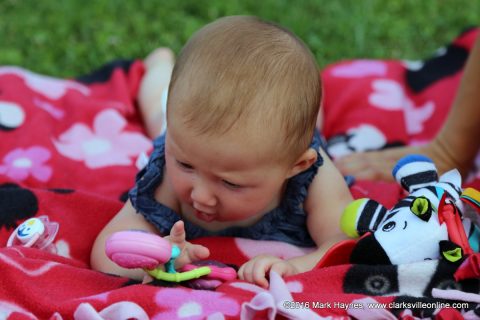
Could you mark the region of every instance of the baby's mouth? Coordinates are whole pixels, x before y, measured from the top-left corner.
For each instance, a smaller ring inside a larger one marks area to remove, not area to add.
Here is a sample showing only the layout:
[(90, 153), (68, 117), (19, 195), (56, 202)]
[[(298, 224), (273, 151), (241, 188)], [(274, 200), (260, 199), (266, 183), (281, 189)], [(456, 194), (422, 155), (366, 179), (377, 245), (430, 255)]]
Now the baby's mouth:
[(194, 209), (194, 213), (197, 218), (201, 220), (206, 222), (210, 222), (214, 220), (215, 220), (215, 214), (209, 214), (196, 209)]

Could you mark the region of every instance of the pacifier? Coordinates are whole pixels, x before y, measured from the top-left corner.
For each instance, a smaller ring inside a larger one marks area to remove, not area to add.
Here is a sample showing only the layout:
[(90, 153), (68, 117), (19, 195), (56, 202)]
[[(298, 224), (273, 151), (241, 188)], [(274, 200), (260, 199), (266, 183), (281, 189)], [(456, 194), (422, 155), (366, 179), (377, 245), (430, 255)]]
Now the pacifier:
[(32, 247), (47, 251), (52, 253), (56, 253), (56, 248), (53, 242), (59, 228), (59, 224), (55, 222), (50, 222), (48, 216), (41, 216), (28, 219), (18, 226), (10, 236), (7, 242), (7, 247), (17, 245), (27, 247)]

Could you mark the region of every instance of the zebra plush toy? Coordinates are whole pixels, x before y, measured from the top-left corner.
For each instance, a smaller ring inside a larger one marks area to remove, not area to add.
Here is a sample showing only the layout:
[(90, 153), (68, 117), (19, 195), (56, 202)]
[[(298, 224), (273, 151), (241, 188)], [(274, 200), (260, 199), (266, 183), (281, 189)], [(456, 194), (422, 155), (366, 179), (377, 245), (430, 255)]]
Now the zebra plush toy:
[[(457, 170), (452, 170), (444, 174), (439, 178), (434, 164), (429, 158), (419, 155), (410, 155), (399, 160), (392, 173), (395, 179), (406, 191), (408, 195), (397, 203), (393, 208), (389, 210), (374, 200), (364, 198), (353, 201), (344, 211), (341, 221), (342, 231), (350, 237), (361, 237), (355, 244), (350, 259), (350, 263), (363, 264), (400, 264), (444, 258), (452, 262), (461, 262), (467, 254), (479, 251), (480, 232), (472, 221), (476, 220), (472, 208), (479, 209), (480, 193), (474, 189), (462, 190), (462, 183), (461, 176)], [(473, 219), (467, 218), (467, 211)]]

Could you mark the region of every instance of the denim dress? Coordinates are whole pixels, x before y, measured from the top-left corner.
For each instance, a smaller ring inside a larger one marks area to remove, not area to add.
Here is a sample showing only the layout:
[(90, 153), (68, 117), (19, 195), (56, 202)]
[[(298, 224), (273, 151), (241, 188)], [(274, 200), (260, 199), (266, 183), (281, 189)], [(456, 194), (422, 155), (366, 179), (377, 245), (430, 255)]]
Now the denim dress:
[[(285, 191), (279, 206), (268, 212), (256, 224), (246, 227), (231, 227), (215, 232), (206, 230), (191, 222), (184, 220), (186, 234), (188, 240), (201, 237), (212, 236), (218, 236), (239, 237), (257, 240), (271, 240), (280, 241), (303, 247), (316, 246), (307, 229), (306, 220), (306, 213), (303, 208), (303, 204), (306, 198), (308, 188), (323, 162), (323, 158), (318, 153), (319, 147), (323, 144), (320, 135), (316, 130), (311, 145), (318, 155), (316, 162), (308, 169), (288, 179)], [(156, 201), (154, 197), (155, 190), (161, 183), (164, 177), (165, 157), (165, 134), (154, 139), (154, 149), (146, 166), (136, 175), (136, 183), (129, 193), (129, 198), (137, 213), (142, 214), (147, 221), (155, 226), (161, 234), (168, 235), (174, 223), (181, 220), (181, 216), (170, 208)]]

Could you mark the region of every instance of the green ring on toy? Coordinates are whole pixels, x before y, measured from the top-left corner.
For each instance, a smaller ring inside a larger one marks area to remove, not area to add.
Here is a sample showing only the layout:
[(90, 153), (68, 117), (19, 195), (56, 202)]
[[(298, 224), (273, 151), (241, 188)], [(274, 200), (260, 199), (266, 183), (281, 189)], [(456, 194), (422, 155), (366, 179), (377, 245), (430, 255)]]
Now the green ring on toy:
[(181, 282), (199, 278), (206, 275), (210, 274), (212, 270), (208, 267), (202, 267), (192, 270), (184, 272), (178, 272), (175, 270), (174, 263), (176, 259), (181, 255), (181, 251), (177, 245), (173, 245), (171, 251), (171, 256), (168, 262), (165, 263), (165, 271), (161, 267), (151, 270), (145, 270), (149, 275), (156, 279), (165, 281), (174, 282)]
[(177, 272), (173, 273), (167, 272), (159, 268), (151, 270), (145, 270), (149, 275), (156, 279), (165, 281), (174, 282), (181, 282), (199, 278), (203, 276), (207, 275), (211, 273), (211, 269), (208, 267), (201, 267), (199, 268), (185, 272)]

